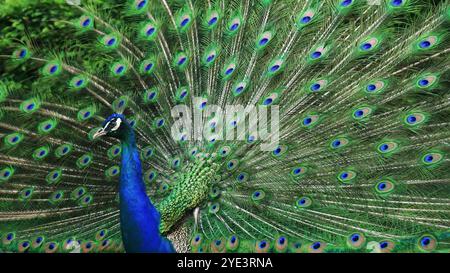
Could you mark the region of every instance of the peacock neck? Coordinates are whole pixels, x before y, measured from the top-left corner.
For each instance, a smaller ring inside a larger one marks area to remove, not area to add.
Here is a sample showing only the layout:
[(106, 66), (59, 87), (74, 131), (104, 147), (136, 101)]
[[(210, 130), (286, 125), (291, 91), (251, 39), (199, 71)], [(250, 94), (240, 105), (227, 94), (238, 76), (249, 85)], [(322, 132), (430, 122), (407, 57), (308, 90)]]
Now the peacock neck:
[(135, 139), (134, 132), (132, 131), (127, 134), (121, 142), (122, 150), (121, 167), (122, 171), (123, 169), (120, 181), (120, 187), (127, 187), (125, 188), (141, 185), (145, 193), (145, 186), (142, 180), (142, 172), (141, 165)]
[(131, 129), (121, 141), (122, 149), (121, 168), (119, 192), (120, 198), (120, 215), (122, 238), (126, 252), (172, 252), (173, 249), (170, 243), (164, 238), (160, 236), (159, 229), (159, 225), (160, 219), (158, 211), (154, 207), (146, 193), (146, 187), (143, 180), (140, 158), (135, 139), (134, 133)]
[(121, 166), (120, 189), (133, 190), (139, 193), (139, 198), (144, 196), (147, 198), (145, 187), (145, 185), (142, 179), (142, 169), (138, 151), (136, 144), (134, 133), (135, 132), (131, 131), (121, 140), (122, 151)]

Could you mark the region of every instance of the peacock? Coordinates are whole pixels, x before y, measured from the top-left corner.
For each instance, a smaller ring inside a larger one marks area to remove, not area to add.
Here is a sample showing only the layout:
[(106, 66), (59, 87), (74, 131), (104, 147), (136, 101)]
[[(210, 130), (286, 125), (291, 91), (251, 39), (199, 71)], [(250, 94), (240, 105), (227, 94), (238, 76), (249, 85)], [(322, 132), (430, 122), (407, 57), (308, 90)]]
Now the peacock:
[[(38, 14), (42, 20), (24, 14), (21, 23), (12, 23), (2, 12), (0, 55), (0, 252), (216, 252), (262, 253), (415, 252), (450, 252), (450, 38), (450, 2), (437, 0), (176, 0), (68, 1), (48, 0), (22, 7), (23, 11), (42, 7)], [(234, 115), (228, 115), (229, 106), (237, 107)]]

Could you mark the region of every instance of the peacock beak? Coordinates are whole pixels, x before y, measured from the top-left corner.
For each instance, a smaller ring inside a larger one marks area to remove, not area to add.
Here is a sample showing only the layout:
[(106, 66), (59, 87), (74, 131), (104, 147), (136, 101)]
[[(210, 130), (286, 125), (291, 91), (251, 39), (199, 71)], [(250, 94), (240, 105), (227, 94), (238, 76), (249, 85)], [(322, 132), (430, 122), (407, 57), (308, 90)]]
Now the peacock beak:
[(93, 136), (93, 140), (94, 139), (98, 138), (107, 134), (107, 132), (103, 129), (105, 128), (103, 128), (99, 129)]

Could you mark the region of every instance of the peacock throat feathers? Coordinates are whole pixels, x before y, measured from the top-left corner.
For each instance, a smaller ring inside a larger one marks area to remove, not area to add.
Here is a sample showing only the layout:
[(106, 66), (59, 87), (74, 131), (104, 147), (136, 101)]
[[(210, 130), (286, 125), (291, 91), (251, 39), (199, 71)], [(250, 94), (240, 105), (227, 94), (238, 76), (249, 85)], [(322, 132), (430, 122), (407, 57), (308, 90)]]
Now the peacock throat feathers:
[(214, 162), (214, 156), (200, 153), (194, 161), (189, 162), (185, 169), (181, 171), (180, 175), (171, 192), (167, 197), (156, 206), (161, 216), (160, 232), (165, 235), (187, 212), (203, 204), (206, 200), (216, 173), (219, 167), (218, 163)]

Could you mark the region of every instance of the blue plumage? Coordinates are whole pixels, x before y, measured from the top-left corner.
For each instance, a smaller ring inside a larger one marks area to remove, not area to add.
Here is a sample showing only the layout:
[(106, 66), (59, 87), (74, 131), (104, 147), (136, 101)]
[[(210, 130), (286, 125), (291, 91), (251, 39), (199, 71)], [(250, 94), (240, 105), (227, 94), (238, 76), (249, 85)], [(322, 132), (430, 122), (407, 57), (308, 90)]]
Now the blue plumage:
[(122, 238), (124, 245), (126, 251), (134, 253), (141, 252), (175, 252), (171, 242), (161, 236), (159, 231), (160, 217), (159, 213), (151, 202), (146, 193), (146, 187), (143, 180), (141, 163), (139, 153), (136, 144), (135, 135), (132, 128), (122, 114), (113, 114), (104, 121), (102, 130), (96, 136), (110, 135), (121, 140), (121, 166), (119, 190), (120, 202), (120, 217)]

